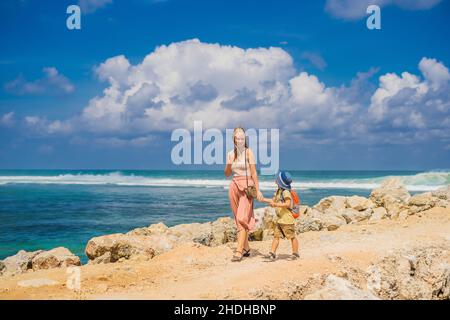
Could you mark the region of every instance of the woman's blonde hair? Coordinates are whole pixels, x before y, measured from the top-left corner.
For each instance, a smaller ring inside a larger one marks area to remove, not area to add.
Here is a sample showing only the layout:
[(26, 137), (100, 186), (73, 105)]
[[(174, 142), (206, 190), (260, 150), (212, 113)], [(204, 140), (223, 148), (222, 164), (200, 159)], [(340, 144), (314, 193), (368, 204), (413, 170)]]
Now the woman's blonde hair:
[[(233, 133), (234, 151), (234, 157), (233, 161), (236, 160), (237, 156), (236, 138), (236, 136), (237, 132), (241, 130), (244, 134), (245, 136), (245, 129), (243, 127), (239, 126), (235, 128), (234, 127)], [(244, 152), (246, 152), (247, 147), (248, 149), (247, 143), (247, 139), (245, 139), (245, 145)]]

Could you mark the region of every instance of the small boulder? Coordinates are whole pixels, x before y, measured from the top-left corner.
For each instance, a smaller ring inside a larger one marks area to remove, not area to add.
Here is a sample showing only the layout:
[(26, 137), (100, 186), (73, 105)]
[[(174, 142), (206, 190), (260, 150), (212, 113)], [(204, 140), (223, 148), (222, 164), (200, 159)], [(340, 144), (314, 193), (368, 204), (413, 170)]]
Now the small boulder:
[(148, 235), (163, 234), (167, 232), (168, 228), (164, 223), (160, 222), (159, 223), (153, 224), (148, 227), (141, 228), (137, 228), (127, 232), (127, 234), (132, 235)]
[(388, 217), (388, 215), (386, 209), (383, 207), (378, 207), (373, 209), (373, 212), (369, 220), (371, 222), (375, 222), (379, 221)]
[(321, 199), (317, 204), (313, 206), (313, 208), (322, 212), (325, 212), (325, 210), (330, 209), (337, 211), (341, 209), (345, 209), (346, 207), (346, 197), (342, 196), (332, 196)]
[(176, 237), (178, 242), (190, 242), (196, 239), (203, 239), (212, 237), (211, 232), (212, 232), (211, 227), (211, 222), (205, 223), (191, 223), (175, 225), (167, 230), (166, 234)]
[(211, 239), (210, 245), (215, 246), (221, 245), (230, 242), (235, 242), (237, 237), (236, 230), (234, 220), (229, 217), (221, 217), (214, 221), (211, 225), (212, 241)]
[(24, 250), (20, 250), (15, 255), (8, 257), (3, 260), (4, 267), (3, 272), (4, 275), (13, 275), (20, 274), (25, 272), (29, 269), (32, 269), (32, 259), (37, 255), (44, 251), (43, 250), (39, 250), (31, 252), (28, 252)]
[(88, 258), (94, 262), (102, 263), (115, 262), (121, 259), (130, 259), (130, 257), (137, 255), (143, 255), (151, 258), (155, 255), (157, 251), (164, 252), (172, 248), (174, 244), (172, 239), (166, 236), (155, 235), (151, 236), (116, 234), (112, 234), (110, 235), (95, 237), (89, 240), (86, 247), (85, 252)]
[(444, 200), (450, 201), (450, 184), (448, 185), (440, 188), (432, 192), (433, 197), (435, 197)]
[(355, 209), (351, 208), (345, 208), (347, 209), (342, 209), (338, 211), (338, 215), (342, 216), (345, 220), (347, 224), (352, 223), (354, 223), (366, 220), (370, 218), (372, 212), (372, 208), (367, 208), (367, 209), (363, 211), (359, 211)]
[(351, 196), (346, 199), (347, 208), (350, 208), (359, 211), (363, 211), (368, 209), (374, 207), (374, 203), (371, 200), (364, 197), (353, 195), (355, 196)]
[(317, 291), (307, 295), (303, 298), (306, 300), (378, 300), (380, 299), (371, 293), (372, 292), (362, 290), (358, 288), (353, 285), (348, 281), (342, 278), (338, 277), (334, 275), (329, 275), (326, 279), (324, 284), (322, 288)]
[(5, 269), (6, 271), (6, 266), (3, 261), (0, 260), (0, 275), (2, 275), (4, 271)]
[(339, 215), (332, 213), (326, 213), (322, 215), (321, 220), (321, 221), (323, 228), (325, 228), (329, 231), (333, 231), (337, 229), (341, 226), (346, 224), (346, 220), (340, 215)]
[(311, 217), (312, 216), (305, 215), (304, 216), (300, 216), (299, 220), (296, 224), (296, 233), (302, 233), (312, 231), (320, 231), (322, 228), (322, 223), (320, 219)]
[(69, 249), (62, 247), (58, 247), (48, 251), (44, 251), (35, 256), (32, 260), (32, 269), (35, 270), (56, 268), (60, 267), (77, 266), (81, 265), (79, 256), (74, 255)]
[(410, 196), (409, 192), (406, 189), (400, 179), (396, 178), (390, 178), (382, 182), (380, 187), (375, 189), (371, 192), (370, 199), (378, 207), (382, 206), (386, 209), (388, 214), (393, 217), (397, 217), (400, 211), (408, 207), (408, 203)]

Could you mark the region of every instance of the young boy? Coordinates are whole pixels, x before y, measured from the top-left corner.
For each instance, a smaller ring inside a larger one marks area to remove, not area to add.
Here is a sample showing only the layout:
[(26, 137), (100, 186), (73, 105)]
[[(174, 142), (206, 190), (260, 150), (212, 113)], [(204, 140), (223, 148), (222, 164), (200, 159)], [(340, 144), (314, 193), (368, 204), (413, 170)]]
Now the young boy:
[(292, 197), (290, 192), (292, 180), (290, 173), (286, 171), (282, 171), (277, 174), (276, 183), (278, 188), (274, 195), (273, 199), (262, 198), (262, 201), (270, 204), (270, 206), (275, 208), (278, 218), (275, 225), (274, 234), (271, 251), (267, 257), (272, 260), (275, 260), (277, 247), (278, 247), (280, 238), (290, 239), (292, 246), (292, 259), (296, 259), (299, 258), (298, 248), (299, 246), (295, 231), (295, 219), (289, 209), (291, 206)]

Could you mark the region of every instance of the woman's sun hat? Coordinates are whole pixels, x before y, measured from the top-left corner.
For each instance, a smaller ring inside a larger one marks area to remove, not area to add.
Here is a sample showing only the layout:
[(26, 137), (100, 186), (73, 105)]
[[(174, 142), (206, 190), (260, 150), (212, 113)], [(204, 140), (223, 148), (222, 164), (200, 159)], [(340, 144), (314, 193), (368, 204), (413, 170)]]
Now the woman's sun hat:
[(286, 171), (280, 171), (277, 175), (276, 182), (279, 187), (290, 190), (291, 189), (292, 177), (290, 173)]

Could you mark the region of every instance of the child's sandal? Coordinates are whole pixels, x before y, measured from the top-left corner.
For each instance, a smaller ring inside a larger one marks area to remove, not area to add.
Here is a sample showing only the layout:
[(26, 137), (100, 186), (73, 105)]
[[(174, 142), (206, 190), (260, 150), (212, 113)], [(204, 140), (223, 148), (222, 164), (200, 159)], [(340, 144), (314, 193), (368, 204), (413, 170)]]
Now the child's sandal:
[(268, 253), (267, 258), (273, 261), (277, 258), (276, 257), (275, 253), (271, 252), (269, 252), (269, 255)]
[(293, 253), (292, 255), (292, 259), (299, 259), (300, 257), (299, 253)]
[(250, 249), (246, 250), (247, 249), (243, 249), (244, 253), (243, 252), (243, 257), (249, 257), (250, 255)]

